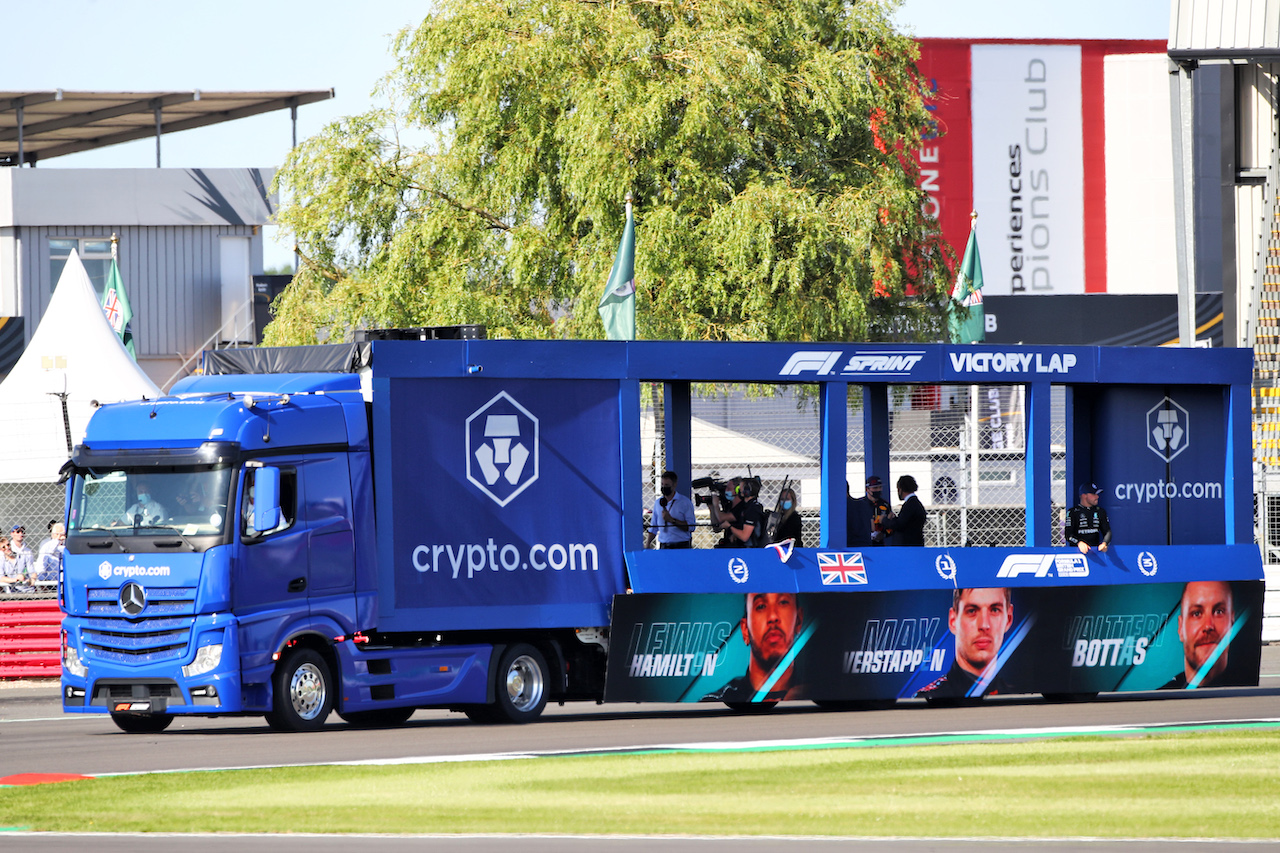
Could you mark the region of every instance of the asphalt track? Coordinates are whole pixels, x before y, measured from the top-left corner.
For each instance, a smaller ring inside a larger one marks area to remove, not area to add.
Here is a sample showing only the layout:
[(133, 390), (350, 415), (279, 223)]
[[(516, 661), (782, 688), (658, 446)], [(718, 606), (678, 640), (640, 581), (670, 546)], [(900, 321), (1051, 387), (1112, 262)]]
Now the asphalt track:
[[(827, 712), (805, 702), (783, 703), (767, 714), (740, 714), (715, 705), (570, 705), (549, 708), (540, 721), (522, 726), (482, 726), (447, 711), (418, 711), (406, 725), (387, 729), (354, 729), (333, 716), (323, 732), (287, 735), (270, 731), (260, 718), (180, 719), (159, 735), (129, 735), (119, 732), (106, 715), (62, 715), (56, 683), (0, 685), (0, 778), (25, 773), (104, 774), (365, 761), (450, 760), (480, 755), (629, 750), (659, 746), (698, 747), (798, 740), (963, 735), (993, 732), (1039, 738), (1042, 728), (1142, 727), (1280, 718), (1280, 645), (1263, 648), (1260, 687), (1172, 693), (1107, 694), (1085, 704), (1054, 704), (1034, 696), (992, 697), (975, 707), (939, 708), (908, 699), (887, 710)], [(775, 848), (778, 839), (580, 839), (521, 837), (515, 843), (525, 851), (632, 850), (659, 844), (664, 851)], [(153, 835), (93, 837), (0, 833), (0, 849), (142, 851), (171, 849), (176, 839)], [(337, 843), (379, 851), (456, 849), (470, 851), (511, 850), (512, 837), (362, 838), (357, 842), (308, 838), (303, 846), (314, 851), (338, 849)], [(982, 840), (978, 841), (807, 839), (798, 843), (807, 849), (902, 850), (1026, 849), (1032, 842)], [(1032, 843), (1040, 849), (1108, 851), (1180, 850), (1223, 849), (1224, 845), (1210, 840), (1169, 842), (1067, 839)], [(187, 850), (251, 851), (280, 848), (280, 837), (184, 837), (180, 844)]]

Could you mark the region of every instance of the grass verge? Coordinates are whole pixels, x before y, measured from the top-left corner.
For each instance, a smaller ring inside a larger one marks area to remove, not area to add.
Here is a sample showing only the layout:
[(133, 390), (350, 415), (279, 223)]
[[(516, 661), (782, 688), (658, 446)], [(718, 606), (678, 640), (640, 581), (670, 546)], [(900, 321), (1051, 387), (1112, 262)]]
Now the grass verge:
[(58, 831), (495, 833), (780, 834), (847, 836), (890, 835), (926, 836), (1280, 837), (1280, 731), (1235, 731), (1136, 738), (1074, 738), (1043, 742), (737, 753), (569, 757), (480, 763), (368, 767), (321, 767), (130, 776), (0, 789), (0, 826)]

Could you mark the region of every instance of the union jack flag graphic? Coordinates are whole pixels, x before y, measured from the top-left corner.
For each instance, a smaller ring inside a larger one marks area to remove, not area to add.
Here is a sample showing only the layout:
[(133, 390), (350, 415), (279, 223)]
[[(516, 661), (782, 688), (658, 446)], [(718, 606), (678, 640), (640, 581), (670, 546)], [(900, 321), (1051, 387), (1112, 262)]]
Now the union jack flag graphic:
[(861, 552), (818, 552), (817, 557), (823, 585), (844, 585), (867, 584), (867, 579), (865, 566)]
[(108, 292), (104, 306), (104, 311), (111, 326), (117, 333), (121, 332), (123, 325), (122, 309), (119, 301), (118, 294), (113, 290)]

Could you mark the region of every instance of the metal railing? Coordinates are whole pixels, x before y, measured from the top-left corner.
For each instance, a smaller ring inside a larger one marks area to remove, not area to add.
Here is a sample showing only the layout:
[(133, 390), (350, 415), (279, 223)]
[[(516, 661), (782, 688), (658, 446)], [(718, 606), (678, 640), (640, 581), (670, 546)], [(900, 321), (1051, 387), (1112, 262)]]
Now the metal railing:
[(189, 366), (207, 349), (211, 348), (218, 349), (218, 341), (230, 341), (228, 347), (243, 345), (239, 342), (249, 340), (241, 337), (245, 332), (253, 330), (254, 320), (251, 312), (246, 323), (234, 327), (234, 335), (229, 338), (222, 337), (222, 333), (233, 320), (243, 312), (238, 310), (231, 320), (225, 321), (205, 342), (183, 361), (179, 367), (160, 388), (166, 394), (175, 382), (189, 373)]

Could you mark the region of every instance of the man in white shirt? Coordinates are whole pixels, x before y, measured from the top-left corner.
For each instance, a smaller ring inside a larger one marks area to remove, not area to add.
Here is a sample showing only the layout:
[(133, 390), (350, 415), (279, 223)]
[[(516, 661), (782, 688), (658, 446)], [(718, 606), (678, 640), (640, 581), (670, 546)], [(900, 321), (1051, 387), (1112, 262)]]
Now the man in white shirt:
[(168, 516), (164, 507), (152, 498), (150, 484), (147, 479), (139, 477), (136, 482), (136, 502), (126, 510), (121, 520), (124, 525), (134, 525), (143, 527), (158, 525)]
[(14, 524), (10, 531), (10, 548), (16, 555), (26, 557), (29, 561), (34, 559), (34, 555), (31, 548), (25, 544), (25, 526), (18, 524)]
[(671, 471), (665, 471), (661, 478), (661, 494), (655, 501), (653, 508), (650, 527), (646, 535), (646, 545), (650, 546), (655, 537), (660, 549), (691, 549), (692, 531), (695, 525), (695, 514), (693, 502), (686, 496), (676, 491), (679, 476)]
[(65, 547), (66, 533), (65, 525), (61, 522), (55, 522), (50, 529), (50, 538), (41, 544), (35, 565), (36, 575), (35, 580), (41, 582), (57, 582)]

